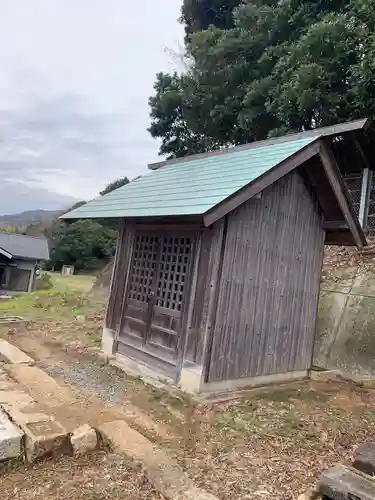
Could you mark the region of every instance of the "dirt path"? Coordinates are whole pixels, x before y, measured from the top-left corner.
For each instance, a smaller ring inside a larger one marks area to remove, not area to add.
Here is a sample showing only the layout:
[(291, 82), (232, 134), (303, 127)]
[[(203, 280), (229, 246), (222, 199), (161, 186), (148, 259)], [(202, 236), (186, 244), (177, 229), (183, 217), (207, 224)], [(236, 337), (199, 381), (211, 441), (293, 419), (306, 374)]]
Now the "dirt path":
[(73, 460), (70, 456), (53, 462), (48, 461), (27, 467), (23, 467), (16, 471), (7, 473), (0, 478), (0, 492), (2, 500), (29, 500), (35, 498), (39, 500), (125, 500), (162, 500), (161, 496), (154, 490), (142, 472), (136, 471), (122, 458), (115, 455), (107, 455), (103, 452)]

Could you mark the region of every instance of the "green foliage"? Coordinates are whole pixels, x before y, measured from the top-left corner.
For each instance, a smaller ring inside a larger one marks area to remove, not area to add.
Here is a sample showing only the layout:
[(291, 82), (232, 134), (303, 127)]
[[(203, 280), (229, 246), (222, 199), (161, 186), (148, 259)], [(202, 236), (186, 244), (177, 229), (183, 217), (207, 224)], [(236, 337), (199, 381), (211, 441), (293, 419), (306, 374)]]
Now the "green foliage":
[(178, 157), (223, 146), (254, 141), (293, 131), (299, 131), (375, 114), (375, 0), (329, 0), (307, 1), (299, 0), (209, 1), (197, 2), (185, 0), (181, 15), (186, 29), (186, 52), (193, 63), (184, 75), (158, 74), (155, 86), (155, 94), (150, 100), (152, 122), (149, 130), (152, 135), (163, 139), (160, 153)]
[(53, 248), (51, 252), (51, 261), (55, 269), (60, 269), (63, 264), (74, 264), (77, 270), (84, 269), (93, 269), (97, 267), (102, 260), (109, 259), (115, 252), (117, 234), (115, 230), (103, 226), (97, 222), (90, 220), (80, 220), (71, 224), (67, 224), (63, 222), (59, 222), (54, 229), (53, 240)]
[(228, 29), (233, 27), (233, 9), (238, 6), (241, 0), (203, 0), (199, 1), (195, 0), (184, 0), (181, 12), (181, 22), (185, 25), (186, 41), (188, 41), (191, 35), (196, 32), (207, 29), (212, 25), (221, 29)]
[(53, 282), (52, 278), (50, 274), (46, 272), (45, 272), (37, 279), (36, 284), (36, 289), (39, 290), (49, 290), (53, 288)]
[(101, 194), (102, 196), (109, 193), (114, 190), (119, 188), (129, 183), (130, 182), (128, 178), (125, 175), (125, 177), (118, 179), (108, 184), (103, 191), (100, 192), (100, 196)]
[(69, 210), (69, 212), (78, 208), (86, 204), (88, 202), (81, 200), (83, 201), (80, 201), (76, 202), (73, 206), (69, 208), (70, 209), (66, 211), (68, 212)]
[(188, 88), (189, 76), (180, 76), (175, 73), (171, 75), (159, 73), (154, 86), (155, 96), (151, 97), (149, 101), (152, 121), (149, 131), (154, 138), (162, 138), (162, 144), (160, 150), (160, 154), (167, 154), (168, 158), (185, 156), (191, 154), (202, 152), (208, 149), (212, 149), (215, 145), (205, 134), (200, 133), (196, 133), (189, 127), (188, 122), (193, 122), (193, 115), (188, 121), (189, 109), (183, 104), (186, 100), (186, 89)]

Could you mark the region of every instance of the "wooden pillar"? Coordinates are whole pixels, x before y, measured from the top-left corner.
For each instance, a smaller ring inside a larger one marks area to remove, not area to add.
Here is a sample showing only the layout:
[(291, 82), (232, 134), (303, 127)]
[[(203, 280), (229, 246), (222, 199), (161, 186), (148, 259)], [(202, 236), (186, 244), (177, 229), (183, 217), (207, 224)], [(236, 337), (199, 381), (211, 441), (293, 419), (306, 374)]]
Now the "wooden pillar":
[(367, 227), (369, 208), (370, 199), (372, 182), (372, 171), (368, 168), (364, 168), (362, 178), (361, 194), (359, 214), (359, 220), (363, 230), (367, 232), (368, 227)]

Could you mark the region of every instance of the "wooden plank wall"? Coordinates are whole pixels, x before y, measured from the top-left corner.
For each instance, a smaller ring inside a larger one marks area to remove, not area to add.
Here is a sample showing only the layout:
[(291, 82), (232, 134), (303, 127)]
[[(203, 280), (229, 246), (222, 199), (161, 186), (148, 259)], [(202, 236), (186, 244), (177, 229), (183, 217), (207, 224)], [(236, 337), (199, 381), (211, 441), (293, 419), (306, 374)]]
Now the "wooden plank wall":
[(264, 191), (261, 198), (250, 200), (228, 215), (227, 230), (215, 319), (210, 362), (207, 368), (206, 381), (214, 381), (289, 372), (310, 369), (316, 316), (324, 241), (324, 233), (317, 204), (313, 199), (298, 172), (294, 171)]
[(197, 256), (198, 262), (198, 268), (195, 286), (191, 290), (191, 294), (192, 310), (189, 324), (184, 359), (197, 365), (202, 365), (205, 358), (207, 341), (211, 331), (216, 288), (219, 270), (224, 228), (224, 219), (222, 219), (201, 234), (200, 252)]
[(116, 249), (116, 253), (112, 275), (109, 297), (105, 321), (106, 327), (115, 331), (119, 330), (122, 317), (122, 311), (125, 292), (127, 274), (133, 247), (134, 233), (134, 225), (125, 223), (125, 221), (121, 222)]

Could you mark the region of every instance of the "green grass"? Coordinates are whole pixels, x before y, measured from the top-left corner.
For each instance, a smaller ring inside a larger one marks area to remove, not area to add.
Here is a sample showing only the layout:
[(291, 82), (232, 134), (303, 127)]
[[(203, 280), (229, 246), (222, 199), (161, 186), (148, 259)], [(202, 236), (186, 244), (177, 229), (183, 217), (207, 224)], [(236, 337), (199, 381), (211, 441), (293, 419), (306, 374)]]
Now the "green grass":
[(88, 305), (88, 299), (87, 295), (94, 282), (95, 277), (86, 275), (68, 276), (62, 276), (56, 273), (51, 273), (54, 287), (50, 290), (41, 290), (30, 293), (25, 293), (15, 294), (11, 300), (4, 300), (0, 302), (0, 315), (5, 315), (20, 316), (31, 319), (46, 318), (76, 317), (84, 314)]

